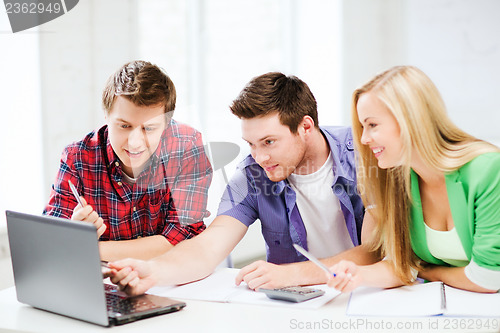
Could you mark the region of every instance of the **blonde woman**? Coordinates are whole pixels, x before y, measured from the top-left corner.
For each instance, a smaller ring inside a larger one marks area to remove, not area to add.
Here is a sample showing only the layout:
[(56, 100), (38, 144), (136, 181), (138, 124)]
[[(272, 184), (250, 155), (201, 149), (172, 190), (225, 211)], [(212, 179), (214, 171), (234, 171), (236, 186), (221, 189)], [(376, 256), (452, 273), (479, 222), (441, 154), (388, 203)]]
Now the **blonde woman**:
[(354, 140), (358, 151), (358, 180), (363, 199), (376, 224), (373, 233), (371, 248), (385, 259), (369, 266), (359, 266), (345, 260), (330, 268), (337, 274), (337, 278), (330, 278), (329, 285), (345, 292), (362, 285), (388, 288), (412, 283), (417, 276), (430, 281), (440, 281), (457, 288), (479, 292), (497, 292), (500, 288), (500, 149), (486, 142), (477, 139), (457, 128), (448, 118), (442, 98), (432, 81), (419, 69), (409, 66), (399, 66), (390, 69), (378, 75), (353, 93), (352, 102), (352, 116)]

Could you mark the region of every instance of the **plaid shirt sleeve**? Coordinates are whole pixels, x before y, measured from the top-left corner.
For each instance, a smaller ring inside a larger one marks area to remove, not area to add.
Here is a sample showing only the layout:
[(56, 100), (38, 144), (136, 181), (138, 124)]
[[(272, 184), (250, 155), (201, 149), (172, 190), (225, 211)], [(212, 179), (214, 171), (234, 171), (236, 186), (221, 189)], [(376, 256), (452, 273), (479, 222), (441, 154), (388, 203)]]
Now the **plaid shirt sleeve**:
[[(166, 216), (166, 222), (165, 227), (162, 233), (170, 243), (174, 245), (183, 240), (195, 236), (205, 229), (203, 218), (207, 217), (211, 214), (206, 209), (207, 203), (208, 191), (212, 178), (212, 168), (204, 149), (200, 132), (195, 132), (191, 139), (184, 142), (185, 146), (180, 149), (176, 149), (179, 153), (175, 162), (171, 159), (168, 164), (171, 165), (176, 165), (177, 171), (175, 178), (168, 176), (171, 195)], [(167, 166), (167, 175), (173, 171)], [(183, 131), (182, 126), (177, 129)]]
[(74, 208), (77, 206), (77, 202), (72, 193), (67, 180), (71, 180), (73, 184), (77, 185), (79, 182), (77, 174), (71, 166), (72, 164), (72, 158), (74, 155), (72, 152), (72, 146), (67, 146), (64, 151), (61, 158), (60, 167), (51, 191), (48, 204), (46, 206), (43, 212), (44, 215), (49, 215), (63, 218), (70, 219), (73, 213)]

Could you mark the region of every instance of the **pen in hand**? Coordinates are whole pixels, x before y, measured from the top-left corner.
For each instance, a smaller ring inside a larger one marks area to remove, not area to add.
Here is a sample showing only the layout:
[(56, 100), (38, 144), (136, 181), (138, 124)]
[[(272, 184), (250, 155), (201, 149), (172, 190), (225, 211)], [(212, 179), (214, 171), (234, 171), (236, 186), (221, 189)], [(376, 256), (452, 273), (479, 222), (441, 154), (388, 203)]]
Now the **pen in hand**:
[(78, 203), (81, 207), (85, 207), (84, 206), (76, 189), (72, 182), (69, 180), (68, 179), (68, 183), (72, 192)]
[(336, 274), (332, 272), (322, 263), (314, 256), (303, 248), (297, 244), (293, 244), (294, 248), (308, 259), (315, 264), (320, 268), (326, 272), (328, 274), (334, 276), (332, 277), (336, 277)]
[[(95, 212), (96, 216), (96, 219), (88, 220), (88, 222), (90, 222), (96, 227), (98, 236), (99, 238), (103, 234), (106, 229), (107, 228), (102, 219), (102, 218), (99, 217), (95, 211), (94, 211), (88, 216), (92, 216)], [(85, 207), (87, 205), (84, 205), (75, 187), (72, 182), (68, 179), (68, 183), (73, 194), (81, 208)], [(84, 221), (89, 217), (80, 220)]]

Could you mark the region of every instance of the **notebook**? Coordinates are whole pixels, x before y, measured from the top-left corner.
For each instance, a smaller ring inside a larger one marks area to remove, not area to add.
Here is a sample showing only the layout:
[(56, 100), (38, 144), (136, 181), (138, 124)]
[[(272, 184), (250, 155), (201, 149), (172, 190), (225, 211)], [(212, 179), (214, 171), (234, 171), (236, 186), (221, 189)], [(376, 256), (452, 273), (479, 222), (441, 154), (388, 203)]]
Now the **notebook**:
[(148, 294), (135, 297), (128, 297), (114, 288), (103, 283), (96, 230), (92, 224), (47, 216), (38, 216), (10, 211), (6, 211), (8, 233), (16, 292), (18, 301), (44, 310), (104, 326), (118, 325), (161, 314), (177, 311), (183, 308), (186, 304), (169, 298)]
[(492, 294), (471, 292), (451, 287), (441, 282), (431, 282), (389, 289), (362, 287), (352, 291), (347, 310), (347, 315), (366, 316), (434, 316), (438, 315), (460, 317), (500, 317), (500, 294), (496, 293)]

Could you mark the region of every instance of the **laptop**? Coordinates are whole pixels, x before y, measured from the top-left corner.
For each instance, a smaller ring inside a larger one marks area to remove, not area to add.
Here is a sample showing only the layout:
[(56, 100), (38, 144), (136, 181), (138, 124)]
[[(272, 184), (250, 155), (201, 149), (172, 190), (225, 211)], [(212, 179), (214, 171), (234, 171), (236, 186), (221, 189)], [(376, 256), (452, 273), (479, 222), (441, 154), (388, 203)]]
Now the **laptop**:
[(40, 309), (104, 326), (118, 325), (157, 315), (178, 311), (187, 304), (169, 298), (146, 294), (134, 297), (128, 297), (112, 285), (103, 283), (103, 279), (96, 230), (92, 224), (48, 216), (38, 216), (10, 211), (6, 211), (8, 235), (16, 290), (18, 301)]

